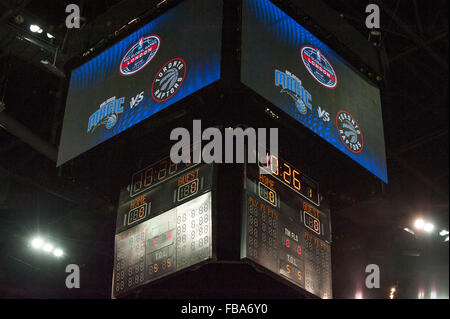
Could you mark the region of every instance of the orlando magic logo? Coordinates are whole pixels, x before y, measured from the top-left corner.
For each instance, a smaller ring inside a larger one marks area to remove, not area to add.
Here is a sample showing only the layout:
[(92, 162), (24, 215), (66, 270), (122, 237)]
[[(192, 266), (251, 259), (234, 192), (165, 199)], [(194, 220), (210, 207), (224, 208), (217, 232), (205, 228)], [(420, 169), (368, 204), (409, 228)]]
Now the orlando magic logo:
[(159, 37), (155, 35), (150, 35), (152, 36), (143, 37), (129, 49), (123, 58), (120, 64), (120, 73), (125, 76), (128, 76), (138, 72), (146, 66), (154, 57), (158, 51), (160, 46), (160, 41)]
[(293, 74), (288, 71), (284, 72), (278, 71), (280, 70), (275, 70), (275, 86), (281, 87), (280, 93), (284, 93), (290, 96), (295, 103), (297, 109), (302, 115), (306, 115), (308, 109), (312, 111), (311, 98), (311, 94), (307, 90), (303, 88), (301, 80), (299, 79)]
[(304, 64), (309, 73), (313, 76), (313, 78), (317, 81), (322, 85), (330, 89), (334, 89), (337, 85), (337, 77), (335, 72), (332, 66), (326, 58), (321, 52), (321, 51), (310, 46), (304, 46), (301, 51), (301, 57)]
[(152, 96), (154, 100), (158, 102), (162, 102), (167, 100), (176, 94), (184, 80), (186, 73), (186, 64), (184, 60), (179, 58), (175, 58), (167, 62), (158, 72), (153, 82), (152, 87)]
[(99, 108), (95, 113), (90, 116), (88, 126), (88, 130), (86, 131), (93, 133), (95, 129), (102, 125), (105, 125), (106, 129), (110, 129), (114, 127), (117, 123), (119, 114), (123, 113), (123, 105), (125, 98), (116, 99), (116, 96), (110, 98), (101, 104)]
[(336, 121), (336, 126), (341, 140), (344, 144), (351, 152), (356, 153), (360, 153), (363, 148), (363, 137), (362, 133), (358, 124), (351, 114), (345, 111), (341, 111), (337, 114)]

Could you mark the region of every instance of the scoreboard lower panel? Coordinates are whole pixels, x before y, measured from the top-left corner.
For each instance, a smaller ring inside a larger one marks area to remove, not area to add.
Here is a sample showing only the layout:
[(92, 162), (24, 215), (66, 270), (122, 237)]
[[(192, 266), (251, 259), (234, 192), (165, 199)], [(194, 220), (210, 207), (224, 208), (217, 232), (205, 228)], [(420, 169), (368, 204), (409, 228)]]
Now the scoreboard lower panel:
[(135, 227), (116, 235), (115, 240), (116, 245), (114, 279), (114, 294), (118, 295), (136, 287), (153, 281), (166, 275), (183, 269), (211, 258), (212, 254), (211, 222), (212, 218), (211, 209), (212, 205), (210, 192), (200, 196), (144, 222)]
[(329, 214), (323, 207), (319, 208), (311, 201), (307, 200), (297, 192), (260, 169), (257, 165), (246, 165), (246, 189), (244, 193), (244, 198), (242, 220), (241, 258), (250, 260), (273, 273), (287, 280), (296, 286), (320, 298), (332, 298), (331, 263), (331, 234)]

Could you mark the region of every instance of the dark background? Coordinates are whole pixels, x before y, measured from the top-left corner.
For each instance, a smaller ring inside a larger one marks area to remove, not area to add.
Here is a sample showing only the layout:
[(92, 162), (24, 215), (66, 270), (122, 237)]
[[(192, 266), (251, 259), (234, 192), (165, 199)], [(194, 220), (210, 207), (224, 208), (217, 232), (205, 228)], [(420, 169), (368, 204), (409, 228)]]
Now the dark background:
[[(332, 215), (333, 245), (333, 293), (336, 298), (354, 298), (359, 289), (365, 298), (388, 298), (390, 286), (398, 285), (398, 298), (415, 298), (422, 289), (428, 298), (434, 288), (439, 296), (448, 298), (448, 246), (438, 234), (413, 236), (403, 230), (419, 216), (433, 220), (438, 231), (448, 226), (448, 0), (436, 0), (432, 5), (427, 1), (386, 0), (378, 2), (381, 8), (382, 38), (381, 55), (385, 64), (382, 87), (382, 106), (390, 184), (381, 184), (354, 165), (348, 164), (355, 176), (350, 182), (330, 177), (320, 180), (325, 189), (334, 190), (328, 193)], [(0, 129), (0, 296), (6, 298), (76, 298), (110, 298), (116, 206), (122, 177), (112, 174), (102, 175), (101, 167), (122, 168), (135, 166), (136, 158), (145, 158), (143, 165), (166, 155), (167, 138), (170, 128), (164, 128), (164, 120), (157, 120), (162, 129), (159, 136), (148, 136), (145, 140), (156, 148), (152, 156), (135, 152), (128, 157), (123, 151), (129, 145), (115, 138), (57, 170), (54, 163), (7, 130)], [(60, 78), (55, 70), (44, 67), (40, 60), (53, 61), (58, 46), (56, 65), (62, 70), (80, 62), (84, 53), (138, 15), (148, 11), (148, 18), (162, 13), (164, 8), (153, 11), (152, 5), (159, 1), (133, 1), (133, 5), (120, 5), (121, 1), (81, 1), (84, 28), (67, 32), (64, 26), (65, 5), (72, 2), (47, 0), (34, 1), (2, 0), (0, 4), (0, 95), (6, 106), (5, 113), (20, 122), (53, 147), (58, 146), (68, 82)], [(217, 296), (250, 297), (259, 289), (261, 296), (296, 297), (282, 285), (274, 282), (263, 284), (265, 275), (259, 273), (252, 278), (227, 276), (216, 278), (193, 272), (176, 291), (161, 293), (163, 297), (182, 296), (203, 284), (214, 280), (224, 288)], [(364, 39), (369, 39), (369, 31), (364, 27), (366, 1), (354, 0), (326, 1), (346, 23), (351, 24)], [(180, 120), (184, 110), (196, 111), (192, 116), (209, 114), (197, 110), (216, 102), (221, 89), (206, 88), (201, 94), (186, 98), (177, 115), (181, 125), (190, 125), (190, 116)], [(304, 17), (295, 7), (300, 1), (277, 1), (286, 10), (347, 60), (348, 55), (319, 24)], [(31, 251), (27, 242), (38, 232), (47, 234), (64, 248), (67, 257), (59, 261)], [(66, 290), (64, 267), (71, 261), (81, 266), (82, 290)], [(372, 262), (381, 266), (381, 289), (364, 289), (364, 267)], [(336, 154), (334, 162), (319, 161), (319, 166), (311, 169), (312, 175), (327, 176), (327, 171), (345, 167), (348, 161)], [(57, 37), (53, 40), (30, 34), (28, 27), (30, 21), (41, 24)], [(240, 99), (260, 105), (266, 102), (243, 92), (222, 103), (236, 103)], [(295, 154), (299, 139), (289, 142), (282, 148), (285, 154)], [(236, 266), (214, 265), (216, 271), (224, 271)], [(232, 174), (223, 174), (223, 182), (233, 183)], [(230, 189), (225, 197), (239, 196), (236, 190)], [(225, 116), (226, 110), (215, 110), (215, 117)], [(20, 14), (27, 22), (17, 24), (15, 18)], [(297, 157), (296, 167), (303, 167), (303, 158)], [(253, 291), (242, 288), (251, 283), (255, 284)], [(199, 292), (197, 296), (210, 296), (207, 291)], [(224, 198), (218, 203), (225, 207), (228, 201)], [(225, 13), (231, 16), (236, 14), (231, 8)], [(224, 50), (229, 50), (232, 44), (224, 43)], [(162, 291), (163, 283), (153, 286)], [(272, 123), (268, 120), (257, 125)], [(33, 43), (23, 37), (33, 38)], [(225, 171), (234, 167), (224, 166)]]

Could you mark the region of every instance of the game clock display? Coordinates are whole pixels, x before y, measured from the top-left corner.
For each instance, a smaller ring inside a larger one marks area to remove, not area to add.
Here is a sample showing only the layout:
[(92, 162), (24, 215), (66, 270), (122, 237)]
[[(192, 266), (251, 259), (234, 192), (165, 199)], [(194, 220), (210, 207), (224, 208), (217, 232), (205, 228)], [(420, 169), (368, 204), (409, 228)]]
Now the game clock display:
[[(289, 281), (294, 285), (320, 298), (332, 298), (331, 273), (331, 232), (329, 212), (325, 207), (315, 205), (315, 199), (319, 200), (317, 195), (308, 200), (304, 194), (284, 180), (283, 176), (273, 167), (271, 175), (254, 164), (247, 164), (243, 211), (241, 246), (241, 258), (246, 259)], [(295, 177), (302, 181), (307, 181), (313, 188), (314, 192), (318, 191), (317, 183), (286, 162), (278, 159), (279, 163), (286, 167), (285, 172), (298, 172)]]

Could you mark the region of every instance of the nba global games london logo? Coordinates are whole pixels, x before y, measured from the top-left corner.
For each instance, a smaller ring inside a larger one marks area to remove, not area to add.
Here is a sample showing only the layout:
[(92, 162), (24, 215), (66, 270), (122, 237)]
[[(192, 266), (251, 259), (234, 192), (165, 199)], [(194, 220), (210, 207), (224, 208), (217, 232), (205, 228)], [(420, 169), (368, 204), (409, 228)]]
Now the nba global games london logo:
[(335, 72), (332, 66), (325, 56), (321, 53), (319, 49), (316, 49), (310, 46), (304, 46), (301, 51), (301, 57), (304, 64), (309, 73), (322, 85), (330, 89), (334, 89), (337, 85), (337, 77)]
[(154, 100), (158, 102), (162, 102), (167, 100), (174, 96), (181, 86), (185, 78), (186, 74), (186, 64), (184, 60), (180, 58), (176, 58), (167, 62), (158, 72), (153, 82), (152, 87), (152, 96)]
[(351, 114), (346, 111), (341, 111), (337, 114), (336, 121), (336, 126), (341, 140), (344, 144), (351, 152), (356, 153), (360, 153), (362, 150), (364, 145), (363, 140), (363, 136), (360, 128), (358, 124)]
[(120, 64), (120, 73), (124, 76), (128, 76), (136, 73), (144, 68), (154, 57), (158, 51), (160, 46), (160, 41), (159, 37), (155, 35), (150, 35), (152, 36), (143, 37), (129, 49), (123, 58)]

